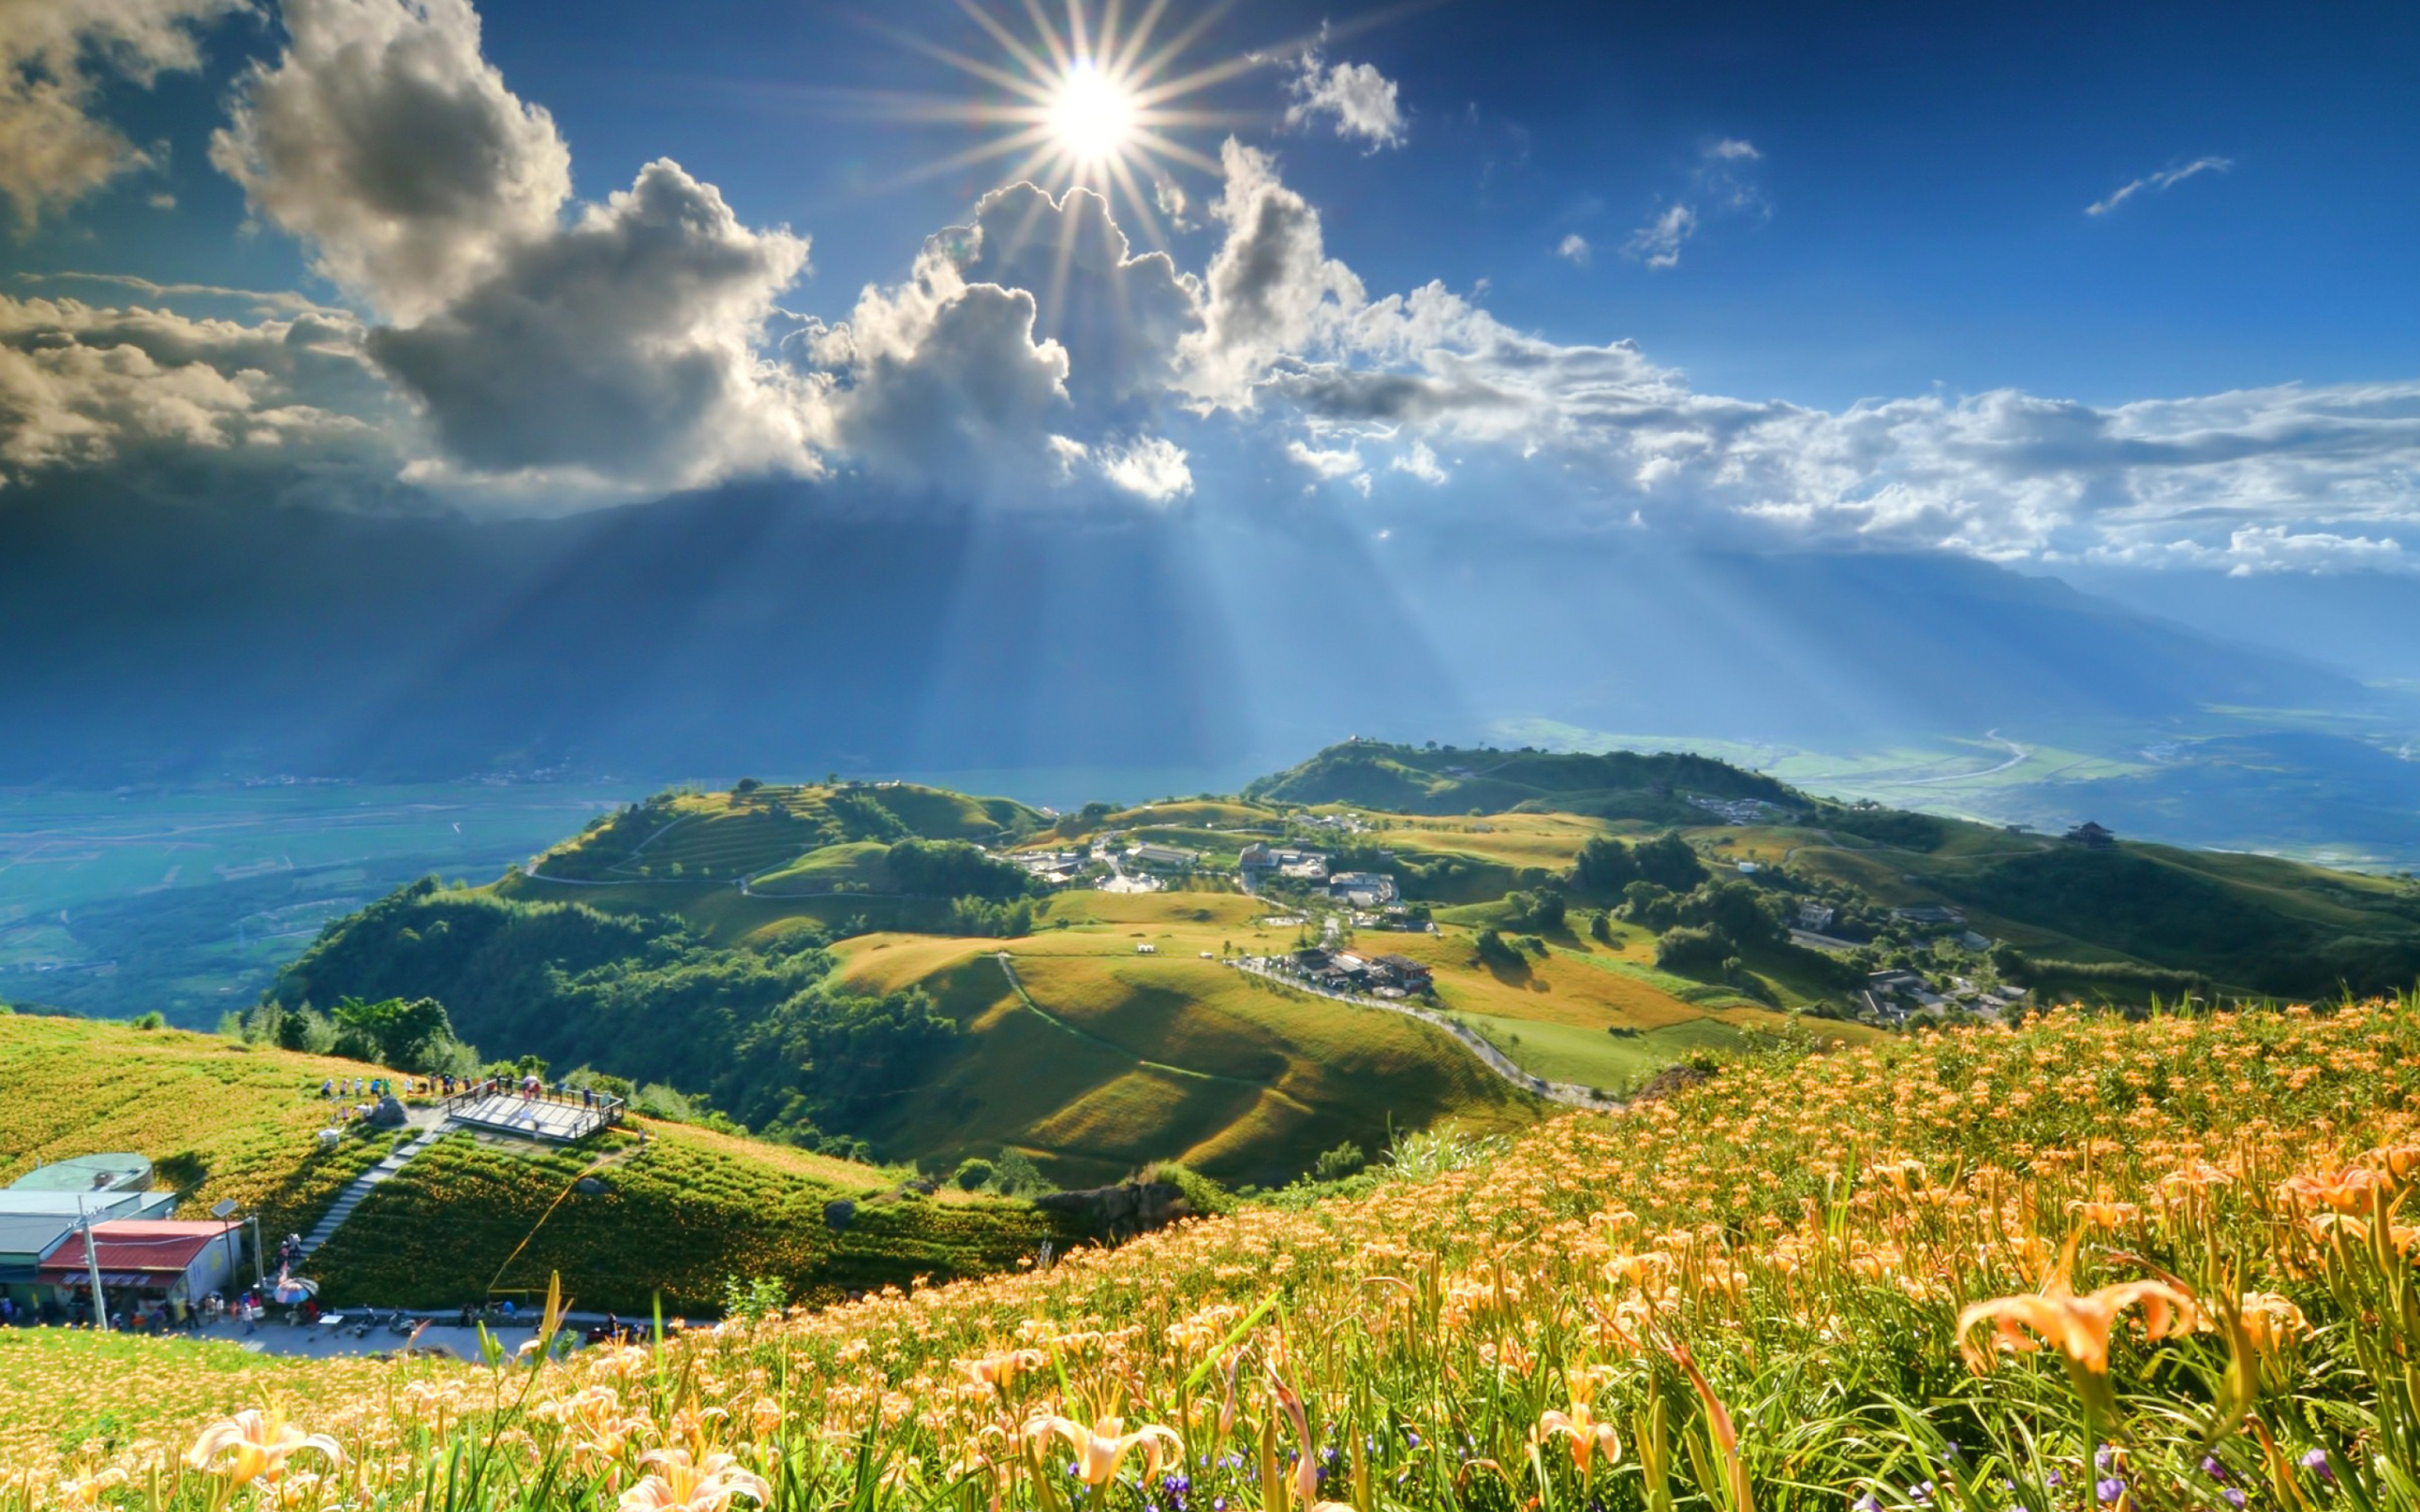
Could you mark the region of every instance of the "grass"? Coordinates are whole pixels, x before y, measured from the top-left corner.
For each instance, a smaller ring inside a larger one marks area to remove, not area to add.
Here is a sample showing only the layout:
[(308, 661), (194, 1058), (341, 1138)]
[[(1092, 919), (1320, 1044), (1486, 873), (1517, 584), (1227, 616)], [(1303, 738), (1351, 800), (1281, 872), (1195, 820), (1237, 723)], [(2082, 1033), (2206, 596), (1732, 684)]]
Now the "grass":
[[(647, 1144), (621, 1134), (568, 1150), (452, 1134), (372, 1193), (312, 1260), (331, 1301), (446, 1307), (498, 1292), (543, 1290), (548, 1272), (560, 1269), (593, 1304), (643, 1312), (658, 1288), (684, 1310), (717, 1305), (725, 1275), (778, 1277), (795, 1297), (824, 1299), (925, 1277), (969, 1276), (1012, 1265), (1060, 1230), (1028, 1204), (952, 1194), (941, 1201), (900, 1194), (907, 1174), (678, 1124), (649, 1123)], [(182, 1214), (198, 1217), (222, 1197), (260, 1211), (265, 1236), (305, 1231), (341, 1189), (390, 1148), (394, 1136), (350, 1137), (333, 1152), (320, 1152), (315, 1137), (329, 1106), (317, 1095), (322, 1077), (382, 1074), (378, 1068), (174, 1030), (143, 1031), (119, 1023), (0, 1013), (0, 1186), (48, 1160), (127, 1149), (153, 1160), (160, 1182), (182, 1192)], [(604, 1194), (563, 1194), (601, 1156)], [(826, 1203), (857, 1202), (856, 1219), (843, 1231), (825, 1224)]]
[[(632, 1135), (610, 1135), (567, 1151), (451, 1134), (371, 1194), (313, 1260), (331, 1301), (440, 1308), (498, 1296), (542, 1297), (552, 1274), (586, 1307), (644, 1314), (656, 1293), (679, 1312), (718, 1308), (726, 1277), (774, 1278), (791, 1298), (821, 1302), (890, 1285), (986, 1274), (1030, 1259), (1044, 1240), (1066, 1240), (1048, 1216), (1024, 1202), (961, 1197), (944, 1202), (902, 1190), (867, 1166), (784, 1152), (680, 1125), (652, 1124), (644, 1145)], [(838, 1228), (826, 1211), (841, 1201), (853, 1208)]]
[[(2015, 1031), (1969, 1031), (1828, 1055), (1752, 1057), (1617, 1118), (1564, 1117), (1503, 1143), (1431, 1139), (1322, 1201), (1270, 1202), (1057, 1265), (678, 1338), (655, 1352), (590, 1351), (544, 1367), (493, 1374), (440, 1362), (284, 1368), (244, 1383), (343, 1445), (342, 1468), (278, 1489), (300, 1503), (586, 1509), (669, 1490), (664, 1446), (759, 1477), (772, 1508), (1174, 1506), (1305, 1512), (1316, 1499), (1371, 1512), (1417, 1509), (1834, 1512), (1845, 1506), (1987, 1512), (2115, 1505), (2210, 1512), (2238, 1505), (2370, 1512), (2420, 1499), (2420, 1415), (2406, 1364), (2420, 1345), (2420, 1301), (2388, 1214), (2420, 1189), (2420, 1004), (2127, 1021), (2060, 1014)], [(110, 1508), (225, 1508), (225, 1481), (175, 1456), (226, 1400), (220, 1356), (181, 1346), (107, 1353), (81, 1340), (15, 1365), (0, 1507), (19, 1512), (66, 1500), (68, 1479), (114, 1466), (127, 1484), (92, 1487)], [(1056, 1416), (1181, 1439), (1180, 1466), (1105, 1454), (1090, 1486), (1069, 1473)], [(144, 1414), (147, 1388), (182, 1405), (89, 1455), (60, 1448), (105, 1390)], [(2075, 1354), (1996, 1349), (1994, 1319), (2026, 1344), (2077, 1294)], [(1596, 1453), (1598, 1423), (1616, 1431), (1620, 1454)]]
[(1221, 1180), (1269, 1182), (1292, 1177), (1317, 1152), (1351, 1139), (1367, 1147), (1386, 1142), (1391, 1127), (1510, 1127), (1531, 1116), (1529, 1102), (1443, 1035), (1399, 1016), (1279, 989), (1180, 948), (1207, 935), (1163, 928), (1163, 954), (1140, 959), (1128, 939), (1059, 933), (1008, 943), (1027, 995), (1020, 997), (994, 959), (962, 942), (959, 954), (922, 944), (854, 952), (850, 970), (895, 983), (913, 971), (967, 1030), (959, 1045), (879, 1120), (868, 1136), (885, 1156), (941, 1163), (1015, 1147), (1067, 1183), (1114, 1180), (1154, 1159), (1173, 1159)]
[(380, 1067), (241, 1044), (222, 1038), (167, 1029), (144, 1031), (121, 1022), (0, 1014), (0, 1180), (2, 1186), (46, 1161), (85, 1154), (130, 1150), (154, 1161), (158, 1183), (182, 1193), (182, 1214), (199, 1217), (221, 1198), (260, 1212), (265, 1234), (304, 1231), (341, 1188), (386, 1153), (389, 1136), (350, 1136), (332, 1151), (320, 1152), (315, 1133), (328, 1123), (329, 1104), (318, 1096), (322, 1079), (384, 1074)]

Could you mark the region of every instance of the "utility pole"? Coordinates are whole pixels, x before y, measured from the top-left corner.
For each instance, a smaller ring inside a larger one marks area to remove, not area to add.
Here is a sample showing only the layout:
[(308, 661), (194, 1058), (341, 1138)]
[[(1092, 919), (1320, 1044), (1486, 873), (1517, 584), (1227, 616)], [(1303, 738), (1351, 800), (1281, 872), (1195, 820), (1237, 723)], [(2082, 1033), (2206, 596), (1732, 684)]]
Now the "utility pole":
[(255, 1211), (248, 1216), (252, 1228), (253, 1257), (255, 1262), (256, 1288), (265, 1293), (267, 1289), (266, 1284), (262, 1242), (259, 1225), (259, 1213)]
[(85, 1242), (88, 1279), (92, 1290), (94, 1328), (105, 1332), (109, 1330), (108, 1314), (100, 1271), (97, 1262), (97, 1237), (92, 1217), (81, 1211), (82, 1206), (79, 1198), (79, 1224)]

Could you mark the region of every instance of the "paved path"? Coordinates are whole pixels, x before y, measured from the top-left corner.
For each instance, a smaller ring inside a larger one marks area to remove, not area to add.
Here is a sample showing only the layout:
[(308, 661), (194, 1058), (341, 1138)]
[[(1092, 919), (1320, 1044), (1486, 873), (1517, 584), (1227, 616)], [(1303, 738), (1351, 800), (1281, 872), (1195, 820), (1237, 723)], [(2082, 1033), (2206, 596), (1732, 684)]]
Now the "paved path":
[(302, 1258), (305, 1259), (324, 1244), (376, 1186), (387, 1181), (439, 1140), (447, 1129), (449, 1121), (441, 1119), (406, 1143), (399, 1143), (382, 1160), (353, 1181), (339, 1194), (302, 1241)]
[(1226, 964), (1290, 990), (1358, 1006), (1390, 1011), (1428, 1023), (1459, 1040), (1501, 1078), (1528, 1091), (1555, 1102), (1597, 1111), (1615, 1111), (1627, 1106), (1621, 1100), (1599, 1096), (1593, 1090), (1573, 1084), (1550, 1082), (1526, 1072), (1480, 1034), (1434, 1011), (1404, 1000), (1389, 1000), (1341, 993), (1317, 988), (1247, 959), (1231, 961)]

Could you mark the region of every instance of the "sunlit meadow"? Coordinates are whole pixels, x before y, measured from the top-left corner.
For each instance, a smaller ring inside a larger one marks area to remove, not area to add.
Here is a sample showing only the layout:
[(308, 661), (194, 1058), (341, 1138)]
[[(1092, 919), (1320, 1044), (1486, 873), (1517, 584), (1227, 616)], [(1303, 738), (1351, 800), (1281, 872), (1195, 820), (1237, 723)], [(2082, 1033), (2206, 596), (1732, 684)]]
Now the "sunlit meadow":
[[(1725, 1064), (1713, 1078), (1613, 1118), (1567, 1117), (1512, 1142), (1414, 1139), (1361, 1194), (1322, 1203), (1259, 1205), (1032, 1271), (687, 1333), (658, 1347), (536, 1352), (493, 1369), (424, 1360), (210, 1376), (190, 1348), (24, 1352), (0, 1360), (0, 1507), (925, 1508), (1233, 1512), (1451, 1506), (1512, 1509), (2409, 1507), (2420, 1503), (2420, 1299), (2404, 1211), (2420, 1168), (2410, 1100), (2420, 1085), (2420, 1001), (2120, 1022), (2072, 1016), (1825, 1055), (1798, 1049)], [(100, 1436), (78, 1428), (112, 1397), (169, 1404)]]

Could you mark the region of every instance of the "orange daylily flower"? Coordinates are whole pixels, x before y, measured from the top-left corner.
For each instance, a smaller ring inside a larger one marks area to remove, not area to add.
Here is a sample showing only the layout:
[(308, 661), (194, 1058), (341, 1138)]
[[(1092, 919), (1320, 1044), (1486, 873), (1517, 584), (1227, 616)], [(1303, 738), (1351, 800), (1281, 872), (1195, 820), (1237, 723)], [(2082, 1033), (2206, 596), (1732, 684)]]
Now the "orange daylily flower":
[(2008, 1297), (1969, 1304), (1959, 1315), (1957, 1334), (1961, 1350), (1970, 1368), (1979, 1375), (1991, 1367), (1993, 1350), (1971, 1336), (1978, 1324), (1992, 1322), (1997, 1349), (2026, 1353), (2043, 1348), (2026, 1330), (2059, 1349), (2079, 1393), (2094, 1405), (2105, 1407), (2112, 1400), (2107, 1380), (2110, 1335), (2118, 1316), (2130, 1307), (2141, 1306), (2147, 1333), (2153, 1340), (2190, 1332), (2200, 1321), (2200, 1309), (2190, 1295), (2166, 1282), (2147, 1280), (2116, 1283), (2079, 1297), (2070, 1290), (2062, 1273), (2040, 1294)]
[(958, 1362), (959, 1367), (973, 1383), (992, 1388), (1006, 1396), (1017, 1376), (1045, 1363), (1046, 1357), (1039, 1349), (1020, 1349), (995, 1355)]
[(1114, 1477), (1125, 1458), (1139, 1451), (1145, 1456), (1145, 1478), (1154, 1474), (1163, 1462), (1164, 1452), (1182, 1455), (1182, 1441), (1172, 1430), (1159, 1425), (1146, 1425), (1130, 1434), (1124, 1431), (1124, 1418), (1105, 1416), (1089, 1427), (1070, 1418), (1043, 1414), (1027, 1421), (1026, 1434), (1042, 1439), (1055, 1435), (1065, 1438), (1075, 1452), (1080, 1477), (1088, 1486), (1105, 1486)]
[(2256, 1351), (2263, 1355), (2273, 1354), (2310, 1332), (2309, 1321), (2294, 1302), (2279, 1294), (2255, 1292), (2242, 1295), (2239, 1304), (2240, 1317), (2246, 1334)]
[(274, 1483), (283, 1473), (285, 1459), (305, 1449), (320, 1453), (337, 1466), (344, 1463), (343, 1452), (334, 1439), (324, 1435), (308, 1435), (285, 1421), (282, 1413), (248, 1409), (204, 1427), (185, 1457), (192, 1469), (218, 1473), (237, 1487), (262, 1478)]
[(640, 1464), (656, 1469), (622, 1494), (617, 1504), (620, 1512), (725, 1512), (735, 1496), (746, 1494), (761, 1504), (770, 1504), (770, 1487), (761, 1477), (740, 1469), (729, 1453), (711, 1453), (700, 1464), (684, 1450), (674, 1448), (654, 1451), (641, 1456)]

